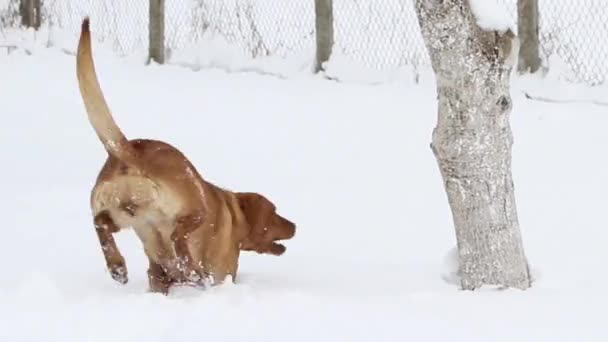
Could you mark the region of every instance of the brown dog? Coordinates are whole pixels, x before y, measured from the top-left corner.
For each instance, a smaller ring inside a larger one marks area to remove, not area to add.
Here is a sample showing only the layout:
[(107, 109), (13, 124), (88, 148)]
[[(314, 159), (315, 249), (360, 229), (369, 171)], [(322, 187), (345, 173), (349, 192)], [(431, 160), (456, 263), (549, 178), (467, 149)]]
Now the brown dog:
[(121, 283), (127, 283), (127, 271), (124, 260), (114, 241), (112, 234), (124, 228), (133, 227), (143, 246), (149, 261), (148, 277), (151, 291), (167, 293), (171, 285), (177, 283), (218, 284), (229, 275), (235, 280), (240, 250), (247, 250), (276, 255), (283, 254), (286, 248), (275, 241), (292, 238), (295, 233), (295, 224), (277, 214), (275, 206), (262, 195), (254, 193), (237, 193), (225, 190), (204, 181), (191, 163), (179, 150), (164, 142), (144, 139), (127, 140), (113, 119), (98, 82), (92, 56), (88, 16), (83, 20), (77, 55), (77, 75), (81, 94), (91, 123), (108, 154), (108, 159), (99, 174), (91, 195), (91, 203), (96, 231), (112, 278)]

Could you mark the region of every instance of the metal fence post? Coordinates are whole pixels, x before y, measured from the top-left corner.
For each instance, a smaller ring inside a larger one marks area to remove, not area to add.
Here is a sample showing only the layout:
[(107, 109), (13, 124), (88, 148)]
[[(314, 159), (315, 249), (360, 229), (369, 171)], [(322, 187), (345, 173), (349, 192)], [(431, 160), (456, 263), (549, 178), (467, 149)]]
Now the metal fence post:
[(314, 69), (315, 73), (323, 70), (323, 63), (328, 61), (331, 55), (334, 42), (333, 15), (333, 0), (315, 0), (315, 11), (316, 45), (316, 54), (315, 67)]
[(518, 67), (518, 71), (521, 73), (529, 72), (534, 73), (541, 67), (541, 61), (539, 55), (539, 21), (538, 0), (518, 0), (517, 4), (518, 20), (518, 34), (520, 41), (520, 46)]
[(164, 64), (165, 60), (165, 18), (164, 14), (165, 4), (165, 0), (149, 0), (149, 58), (148, 63), (152, 60), (160, 64)]

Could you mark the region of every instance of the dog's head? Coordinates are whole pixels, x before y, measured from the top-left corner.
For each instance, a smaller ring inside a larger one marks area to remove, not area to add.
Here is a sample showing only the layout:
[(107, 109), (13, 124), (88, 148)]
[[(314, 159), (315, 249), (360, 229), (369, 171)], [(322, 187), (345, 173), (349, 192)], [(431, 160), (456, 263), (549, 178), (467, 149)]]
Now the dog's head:
[(275, 241), (290, 239), (295, 235), (295, 224), (276, 213), (276, 207), (272, 202), (262, 195), (255, 193), (236, 193), (240, 207), (250, 228), (247, 236), (243, 241), (240, 249), (246, 251), (254, 251), (265, 254), (280, 255), (284, 253), (287, 248), (283, 245)]

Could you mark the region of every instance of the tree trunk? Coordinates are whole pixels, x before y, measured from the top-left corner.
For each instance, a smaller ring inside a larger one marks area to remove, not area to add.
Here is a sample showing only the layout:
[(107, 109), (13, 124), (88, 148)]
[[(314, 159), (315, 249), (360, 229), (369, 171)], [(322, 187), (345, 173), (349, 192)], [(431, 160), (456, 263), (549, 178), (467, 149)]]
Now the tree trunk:
[(157, 63), (164, 64), (165, 60), (165, 37), (164, 33), (165, 29), (164, 14), (165, 4), (165, 0), (150, 0), (149, 5), (149, 60), (153, 60)]
[(539, 23), (538, 0), (518, 0), (517, 4), (518, 14), (518, 35), (521, 42), (519, 57), (518, 71), (522, 73), (529, 72), (535, 73), (541, 66), (541, 60), (539, 56)]
[(333, 0), (315, 0), (316, 32), (316, 49), (315, 72), (323, 71), (323, 63), (327, 62), (331, 55), (334, 42), (333, 17)]
[(468, 0), (415, 0), (415, 7), (423, 37), (430, 56), (437, 83), (438, 105), (438, 123), (434, 130), (431, 145), (441, 172), (454, 222), (459, 254), (459, 272), (462, 289), (473, 290), (485, 285), (525, 289), (530, 286), (530, 276), (521, 238), (515, 202), (511, 168), (512, 135), (509, 123), (511, 100), (509, 87), (510, 73), (517, 58), (519, 42), (511, 30), (505, 32), (485, 31), (478, 26)]

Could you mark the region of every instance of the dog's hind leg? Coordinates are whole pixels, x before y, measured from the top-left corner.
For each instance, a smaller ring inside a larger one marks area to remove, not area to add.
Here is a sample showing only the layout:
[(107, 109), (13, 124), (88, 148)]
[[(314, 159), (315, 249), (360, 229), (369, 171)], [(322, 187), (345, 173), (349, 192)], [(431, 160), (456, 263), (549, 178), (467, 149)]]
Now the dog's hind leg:
[(113, 279), (124, 285), (128, 281), (127, 270), (124, 259), (116, 245), (115, 241), (112, 234), (120, 230), (113, 220), (110, 214), (107, 210), (105, 210), (95, 215), (94, 220), (95, 229), (97, 233), (101, 247), (103, 253), (106, 261), (107, 267)]

